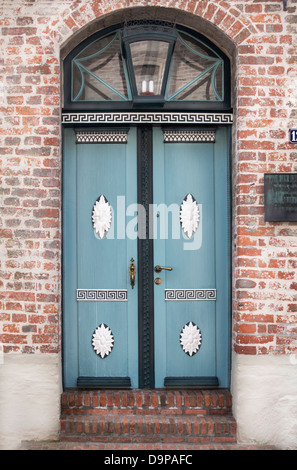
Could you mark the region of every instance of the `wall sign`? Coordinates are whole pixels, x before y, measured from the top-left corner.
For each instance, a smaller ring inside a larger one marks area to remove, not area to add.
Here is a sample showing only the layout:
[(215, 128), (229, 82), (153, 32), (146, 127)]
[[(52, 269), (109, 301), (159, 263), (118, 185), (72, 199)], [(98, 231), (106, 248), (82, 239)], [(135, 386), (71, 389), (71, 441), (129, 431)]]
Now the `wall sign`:
[(297, 143), (297, 129), (291, 129), (289, 134), (290, 142), (293, 143)]
[(264, 203), (265, 221), (283, 222), (284, 221), (297, 221), (297, 173), (276, 173), (274, 174), (270, 173), (268, 174), (264, 174)]

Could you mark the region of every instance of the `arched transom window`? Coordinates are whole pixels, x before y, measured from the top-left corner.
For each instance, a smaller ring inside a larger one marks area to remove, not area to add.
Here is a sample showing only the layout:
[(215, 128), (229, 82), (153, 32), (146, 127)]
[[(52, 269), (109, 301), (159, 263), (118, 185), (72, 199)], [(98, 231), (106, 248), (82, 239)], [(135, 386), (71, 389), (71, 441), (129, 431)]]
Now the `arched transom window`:
[(182, 106), (210, 109), (225, 109), (229, 107), (229, 61), (223, 53), (205, 38), (184, 28), (162, 23), (136, 24), (132, 23), (94, 35), (75, 48), (65, 61), (64, 77), (65, 99), (65, 108), (81, 108), (109, 107), (116, 104), (122, 108), (152, 104), (173, 109)]

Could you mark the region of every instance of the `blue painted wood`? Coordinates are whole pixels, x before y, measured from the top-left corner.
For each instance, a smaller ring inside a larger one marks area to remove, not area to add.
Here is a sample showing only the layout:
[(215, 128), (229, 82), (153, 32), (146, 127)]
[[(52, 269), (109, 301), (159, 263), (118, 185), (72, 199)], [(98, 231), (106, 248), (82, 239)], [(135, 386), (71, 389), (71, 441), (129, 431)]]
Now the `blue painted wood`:
[[(159, 235), (154, 241), (154, 264), (173, 267), (173, 271), (155, 274), (162, 279), (161, 285), (155, 285), (155, 366), (156, 370), (155, 387), (164, 387), (164, 377), (218, 376), (220, 387), (228, 387), (230, 309), (229, 300), (230, 265), (229, 260), (229, 226), (228, 189), (226, 129), (218, 129), (216, 143), (163, 143), (161, 128), (154, 130), (154, 201), (156, 205), (154, 219), (157, 226)], [(192, 241), (184, 237), (180, 226), (172, 236), (171, 229), (171, 218), (167, 217), (166, 208), (171, 208), (174, 214), (172, 220), (179, 221), (179, 208), (187, 193), (192, 193), (199, 206), (200, 214), (199, 228)], [(165, 302), (164, 288), (179, 288), (186, 289), (213, 288), (217, 289), (217, 301), (179, 301)], [(191, 357), (184, 352), (180, 344), (180, 331), (190, 320), (197, 325), (202, 335), (202, 343), (198, 352)], [(168, 240), (160, 238), (160, 230), (167, 225), (169, 219)]]
[[(137, 288), (131, 289), (128, 268), (131, 256), (137, 262), (137, 241), (128, 239), (125, 234), (125, 217), (126, 207), (136, 201), (136, 144), (135, 129), (131, 129), (128, 136), (128, 144), (75, 144), (73, 131), (67, 129), (65, 138), (64, 189), (64, 299), (65, 377), (65, 386), (75, 386), (77, 376), (104, 377), (131, 377), (132, 387), (138, 387)], [(94, 230), (91, 217), (94, 203), (102, 193), (113, 208), (112, 227), (104, 239), (99, 239)], [(74, 302), (77, 287), (81, 289), (128, 289), (128, 302), (106, 302), (86, 301)], [(92, 336), (95, 330), (102, 322), (111, 329), (114, 339), (114, 347), (110, 355), (102, 359), (95, 352), (92, 345)]]
[[(171, 266), (174, 271), (155, 274), (162, 279), (162, 284), (154, 287), (155, 324), (155, 387), (164, 387), (164, 378), (169, 377), (176, 382), (179, 377), (218, 377), (220, 387), (229, 387), (230, 359), (230, 325), (231, 321), (230, 290), (230, 212), (229, 204), (228, 133), (226, 128), (221, 127), (216, 130), (216, 143), (164, 143), (161, 128), (154, 128), (153, 150), (154, 206), (153, 224), (154, 228), (154, 265)], [(64, 384), (68, 387), (76, 387), (77, 377), (131, 377), (132, 387), (138, 387), (138, 364), (137, 275), (135, 289), (131, 289), (128, 271), (129, 259), (133, 257), (137, 267), (136, 170), (136, 129), (130, 128), (127, 144), (75, 144), (74, 130), (65, 129), (63, 170), (64, 174), (63, 197), (63, 283), (64, 289), (63, 304)], [(91, 214), (94, 203), (102, 193), (114, 209), (112, 226), (106, 239), (99, 240), (92, 227)], [(181, 229), (179, 219), (179, 208), (187, 193), (192, 193), (199, 206), (200, 220), (198, 229), (193, 240), (186, 239)], [(128, 289), (128, 302), (108, 302), (76, 301), (76, 288), (87, 289)], [(114, 336), (115, 344), (112, 353), (105, 360), (97, 356), (92, 347), (92, 334), (100, 323), (108, 324)], [(218, 298), (214, 301), (165, 301), (165, 288), (170, 289), (216, 289)], [(190, 321), (196, 323), (202, 334), (202, 343), (198, 352), (190, 358), (182, 349), (179, 341), (182, 328)]]

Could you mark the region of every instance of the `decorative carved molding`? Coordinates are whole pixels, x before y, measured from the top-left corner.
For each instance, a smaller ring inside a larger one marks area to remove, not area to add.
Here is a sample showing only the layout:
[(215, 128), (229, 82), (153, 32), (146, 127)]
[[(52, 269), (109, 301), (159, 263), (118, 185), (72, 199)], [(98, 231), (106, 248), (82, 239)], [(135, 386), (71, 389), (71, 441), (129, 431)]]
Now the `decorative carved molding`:
[(109, 230), (111, 225), (112, 215), (111, 207), (104, 195), (100, 195), (96, 201), (93, 207), (92, 216), (93, 227), (96, 233), (98, 234), (100, 239), (103, 239)]
[(192, 130), (171, 130), (163, 129), (164, 141), (166, 143), (177, 143), (186, 142), (184, 143), (193, 142), (197, 143), (200, 142), (215, 142), (215, 130), (198, 130), (200, 129)]
[(139, 129), (139, 139), (138, 160), (140, 183), (138, 190), (138, 203), (142, 205), (145, 209), (144, 214), (140, 211), (140, 216), (138, 222), (138, 230), (139, 236), (138, 245), (139, 255), (138, 259), (139, 267), (139, 297), (140, 301), (139, 310), (139, 329), (141, 337), (140, 356), (140, 360), (142, 367), (141, 379), (142, 381), (141, 387), (146, 388), (152, 388), (154, 379), (153, 344), (153, 288), (153, 276), (151, 260), (153, 255), (153, 241), (150, 236), (149, 209), (152, 202), (152, 183), (151, 179), (152, 171), (152, 133), (150, 127), (144, 126)]
[(103, 323), (97, 327), (92, 337), (92, 345), (96, 353), (103, 359), (108, 356), (111, 352), (114, 346), (114, 337), (109, 327)]
[(180, 301), (184, 300), (201, 301), (205, 300), (209, 301), (212, 300), (216, 300), (216, 289), (165, 289), (165, 300), (170, 301)]
[(180, 336), (180, 343), (183, 351), (191, 357), (197, 353), (200, 348), (202, 340), (202, 335), (196, 324), (190, 321), (185, 325), (181, 331)]
[(180, 221), (184, 232), (189, 239), (194, 235), (197, 230), (200, 218), (200, 214), (197, 202), (190, 193), (184, 199), (181, 205), (180, 212)]
[(119, 129), (117, 130), (98, 130), (86, 131), (76, 130), (76, 143), (127, 143), (128, 129)]
[(114, 301), (118, 302), (127, 301), (127, 290), (123, 289), (77, 289), (76, 294), (76, 300), (79, 301)]
[(208, 113), (166, 112), (162, 113), (154, 112), (108, 112), (104, 113), (88, 112), (66, 112), (62, 114), (62, 124), (98, 124), (103, 123), (111, 124), (116, 123), (129, 124), (133, 123), (148, 124), (219, 124), (232, 124), (233, 120), (233, 115), (230, 113)]

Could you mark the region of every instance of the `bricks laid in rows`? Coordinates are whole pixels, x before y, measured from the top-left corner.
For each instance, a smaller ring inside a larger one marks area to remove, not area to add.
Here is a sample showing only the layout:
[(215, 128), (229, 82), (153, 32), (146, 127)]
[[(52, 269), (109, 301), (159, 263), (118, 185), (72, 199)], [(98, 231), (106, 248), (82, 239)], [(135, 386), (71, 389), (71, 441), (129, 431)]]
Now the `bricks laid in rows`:
[(228, 390), (189, 390), (185, 391), (131, 390), (114, 391), (110, 390), (90, 391), (76, 391), (65, 391), (62, 396), (62, 411), (65, 415), (73, 413), (78, 414), (87, 413), (100, 414), (101, 411), (107, 410), (111, 413), (117, 413), (120, 408), (122, 412), (134, 412), (137, 414), (151, 414), (155, 413), (168, 414), (218, 414), (231, 412), (231, 396)]
[(236, 442), (236, 424), (234, 419), (230, 416), (177, 416), (123, 415), (116, 415), (106, 414), (97, 416), (91, 415), (67, 416), (61, 419), (61, 440), (72, 441), (123, 442), (204, 442)]
[(69, 390), (62, 393), (62, 407), (60, 440), (65, 441), (74, 441), (83, 442), (87, 441), (100, 442), (162, 442), (187, 443), (230, 442), (236, 441), (236, 423), (231, 413), (231, 396), (229, 390), (80, 390)]
[[(19, 352), (31, 354), (37, 352), (57, 354), (60, 350), (61, 309), (59, 301), (61, 293), (61, 243), (54, 249), (48, 249), (47, 242), (61, 241), (61, 214), (34, 216), (34, 210), (59, 208), (61, 203), (61, 179), (60, 84), (62, 80), (60, 61), (60, 51), (63, 44), (69, 44), (77, 32), (106, 14), (110, 15), (118, 9), (118, 2), (78, 2), (74, 0), (52, 0), (51, 5), (45, 0), (39, 0), (43, 7), (33, 8), (20, 0), (2, 1), (0, 26), (1, 42), (1, 124), (0, 157), (2, 165), (2, 268), (0, 277), (3, 293), (0, 298), (2, 308), (0, 338), (4, 353)], [(296, 1), (290, 1), (285, 12), (281, 1), (258, 0), (254, 2), (189, 0), (172, 2), (142, 0), (141, 6), (156, 4), (165, 9), (171, 4), (176, 9), (191, 15), (191, 24), (198, 27), (204, 20), (213, 25), (235, 44), (237, 56), (234, 60), (233, 104), (237, 119), (233, 127), (233, 222), (234, 232), (233, 255), (234, 290), (233, 301), (233, 349), (239, 354), (296, 354), (296, 329), (291, 327), (297, 322), (296, 285), (293, 278), (296, 267), (296, 228), (291, 224), (268, 224), (264, 222), (263, 177), (264, 172), (296, 172), (296, 146), (288, 142), (288, 131), (296, 121), (296, 88), (294, 82), (296, 75)], [(37, 284), (40, 292), (47, 294), (49, 288), (54, 295), (54, 301), (41, 303), (35, 296)], [(14, 282), (15, 275), (32, 283), (22, 283), (28, 297), (19, 298), (19, 283)], [(14, 299), (22, 310), (22, 318), (14, 316), (16, 311), (10, 309), (6, 302)], [(139, 7), (139, 0), (122, 0), (121, 9)], [(229, 43), (224, 39), (220, 45), (223, 50), (229, 51)], [(56, 326), (55, 334), (45, 334), (47, 330)], [(33, 257), (36, 269), (27, 268)], [(38, 190), (44, 192), (41, 198), (33, 191)], [(26, 329), (28, 323), (36, 328)], [(49, 168), (55, 171), (47, 175)], [(50, 307), (53, 313), (47, 316)]]

